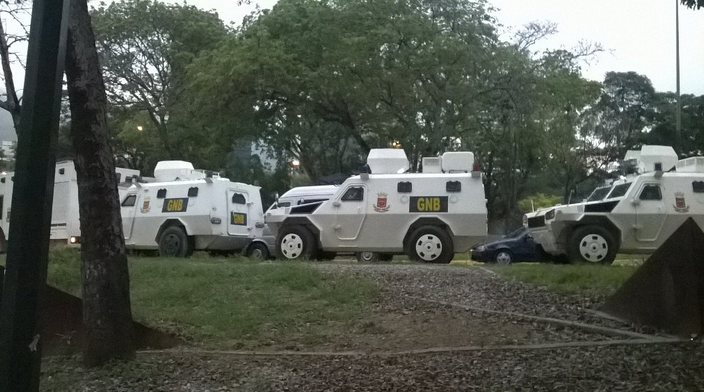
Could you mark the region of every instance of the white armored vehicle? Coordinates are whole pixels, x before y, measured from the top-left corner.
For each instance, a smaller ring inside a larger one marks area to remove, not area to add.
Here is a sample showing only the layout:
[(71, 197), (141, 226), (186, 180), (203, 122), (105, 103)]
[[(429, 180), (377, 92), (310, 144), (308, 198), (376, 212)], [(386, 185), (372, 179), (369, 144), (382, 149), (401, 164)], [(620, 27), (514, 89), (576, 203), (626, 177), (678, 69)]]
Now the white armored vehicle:
[(438, 158), (427, 158), (423, 160), (424, 173), (406, 173), (410, 165), (402, 149), (377, 149), (370, 152), (367, 162), (371, 173), (364, 173), (348, 178), (328, 200), (305, 203), (296, 206), (276, 208), (267, 212), (267, 222), (276, 237), (276, 250), (278, 258), (289, 259), (314, 258), (320, 253), (354, 252), (368, 261), (405, 253), (413, 260), (437, 263), (450, 263), (455, 253), (465, 252), (487, 236), (487, 214), (482, 176), (474, 164), (474, 155), (470, 152), (449, 152)]
[(269, 254), (266, 245), (261, 238), (264, 225), (264, 218), (259, 187), (230, 181), (210, 172), (193, 170), (192, 163), (181, 161), (163, 161), (158, 163), (154, 171), (156, 183), (136, 183), (127, 190), (121, 201), (121, 211), (126, 245), (128, 249), (158, 250), (161, 256), (182, 257), (189, 256), (195, 250), (226, 252), (244, 251), (245, 255), (266, 258)]
[(693, 217), (700, 227), (704, 227), (704, 157), (694, 157), (678, 161), (674, 150), (667, 146), (643, 146), (639, 154), (631, 154), (630, 158), (635, 158), (640, 175), (618, 179), (609, 186), (597, 188), (587, 200), (581, 203), (548, 208), (526, 215), (524, 222), (534, 239), (547, 253), (558, 256), (567, 255), (571, 261), (579, 261), (609, 264), (614, 260), (617, 253), (653, 253), (689, 217)]
[[(80, 231), (77, 175), (73, 161), (69, 160), (64, 160), (56, 163), (55, 169), (54, 188), (50, 237), (51, 242), (72, 245), (80, 244), (81, 231)], [(2, 172), (0, 178), (0, 250), (5, 251), (5, 246), (9, 232), (11, 205), (14, 181), (14, 172)], [(126, 189), (125, 184), (131, 183), (132, 178), (139, 178), (140, 174), (138, 170), (123, 168), (115, 168), (120, 192)]]

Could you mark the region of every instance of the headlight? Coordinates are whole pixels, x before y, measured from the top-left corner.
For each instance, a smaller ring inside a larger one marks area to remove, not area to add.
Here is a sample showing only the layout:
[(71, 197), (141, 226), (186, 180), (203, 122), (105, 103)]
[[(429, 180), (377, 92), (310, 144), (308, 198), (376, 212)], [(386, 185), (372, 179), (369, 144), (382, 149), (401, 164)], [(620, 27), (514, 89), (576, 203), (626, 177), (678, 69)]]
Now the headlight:
[(553, 209), (549, 211), (545, 214), (545, 220), (550, 220), (555, 218), (555, 209)]
[(476, 251), (481, 252), (486, 250), (486, 246), (484, 245), (482, 245), (478, 247), (477, 246)]

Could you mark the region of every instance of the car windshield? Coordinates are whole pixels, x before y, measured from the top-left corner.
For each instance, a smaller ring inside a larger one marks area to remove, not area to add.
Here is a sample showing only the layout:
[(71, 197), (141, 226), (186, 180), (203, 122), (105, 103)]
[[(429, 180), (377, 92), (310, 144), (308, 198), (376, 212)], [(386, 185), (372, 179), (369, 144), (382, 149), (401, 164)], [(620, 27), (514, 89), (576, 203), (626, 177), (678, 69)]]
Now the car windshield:
[(611, 186), (602, 186), (604, 187), (599, 187), (594, 190), (587, 200), (589, 202), (602, 200), (608, 194), (610, 189), (611, 189)]
[(517, 238), (524, 234), (525, 233), (527, 229), (524, 227), (520, 227), (522, 228), (517, 229), (506, 236), (506, 238)]
[(608, 199), (610, 199), (624, 196), (626, 194), (632, 183), (628, 182), (630, 183), (619, 184), (621, 185), (616, 185), (608, 196)]

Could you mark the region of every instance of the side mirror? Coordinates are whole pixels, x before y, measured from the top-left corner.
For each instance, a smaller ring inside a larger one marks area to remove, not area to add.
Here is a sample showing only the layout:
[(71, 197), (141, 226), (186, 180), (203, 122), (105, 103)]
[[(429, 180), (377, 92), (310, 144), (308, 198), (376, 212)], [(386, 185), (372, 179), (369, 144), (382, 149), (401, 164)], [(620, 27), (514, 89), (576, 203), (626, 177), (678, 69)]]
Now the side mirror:
[(634, 198), (631, 200), (631, 204), (635, 206), (641, 205), (640, 204), (640, 200), (636, 198)]
[(335, 207), (340, 207), (341, 205), (342, 204), (338, 201), (335, 201), (331, 204)]

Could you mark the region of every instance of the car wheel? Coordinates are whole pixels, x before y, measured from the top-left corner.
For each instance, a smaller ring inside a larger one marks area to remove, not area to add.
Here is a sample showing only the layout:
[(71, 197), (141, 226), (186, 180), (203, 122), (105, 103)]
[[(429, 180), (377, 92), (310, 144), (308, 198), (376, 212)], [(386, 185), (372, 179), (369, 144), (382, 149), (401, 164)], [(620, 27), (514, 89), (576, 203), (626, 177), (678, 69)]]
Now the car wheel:
[(189, 257), (193, 252), (194, 248), (191, 240), (183, 228), (178, 226), (170, 226), (163, 230), (159, 240), (159, 254), (163, 257)]
[(451, 262), (454, 255), (454, 251), (452, 241), (449, 235), (442, 228), (435, 226), (423, 226), (418, 229), (411, 235), (410, 240), (407, 245), (407, 253), (411, 260), (417, 260), (429, 263), (436, 263), (447, 264)]
[(313, 259), (317, 251), (317, 242), (313, 234), (306, 228), (302, 226), (289, 226), (282, 229), (277, 238), (276, 250), (278, 258), (288, 260)]
[(497, 264), (506, 265), (510, 264), (514, 262), (513, 254), (508, 250), (504, 249), (500, 250), (499, 250), (494, 254), (493, 261)]
[(367, 252), (356, 252), (355, 256), (356, 256), (357, 261), (360, 263), (375, 263), (379, 261), (380, 260), (379, 255), (379, 254), (375, 252), (371, 252), (365, 251)]
[(270, 256), (268, 248), (265, 243), (257, 242), (253, 242), (249, 247), (246, 254), (248, 258), (259, 260), (267, 260)]
[(611, 264), (615, 258), (618, 249), (616, 242), (612, 234), (607, 230), (602, 227), (593, 225), (577, 228), (570, 237), (569, 250), (569, 257), (571, 262), (581, 262), (605, 264)]

